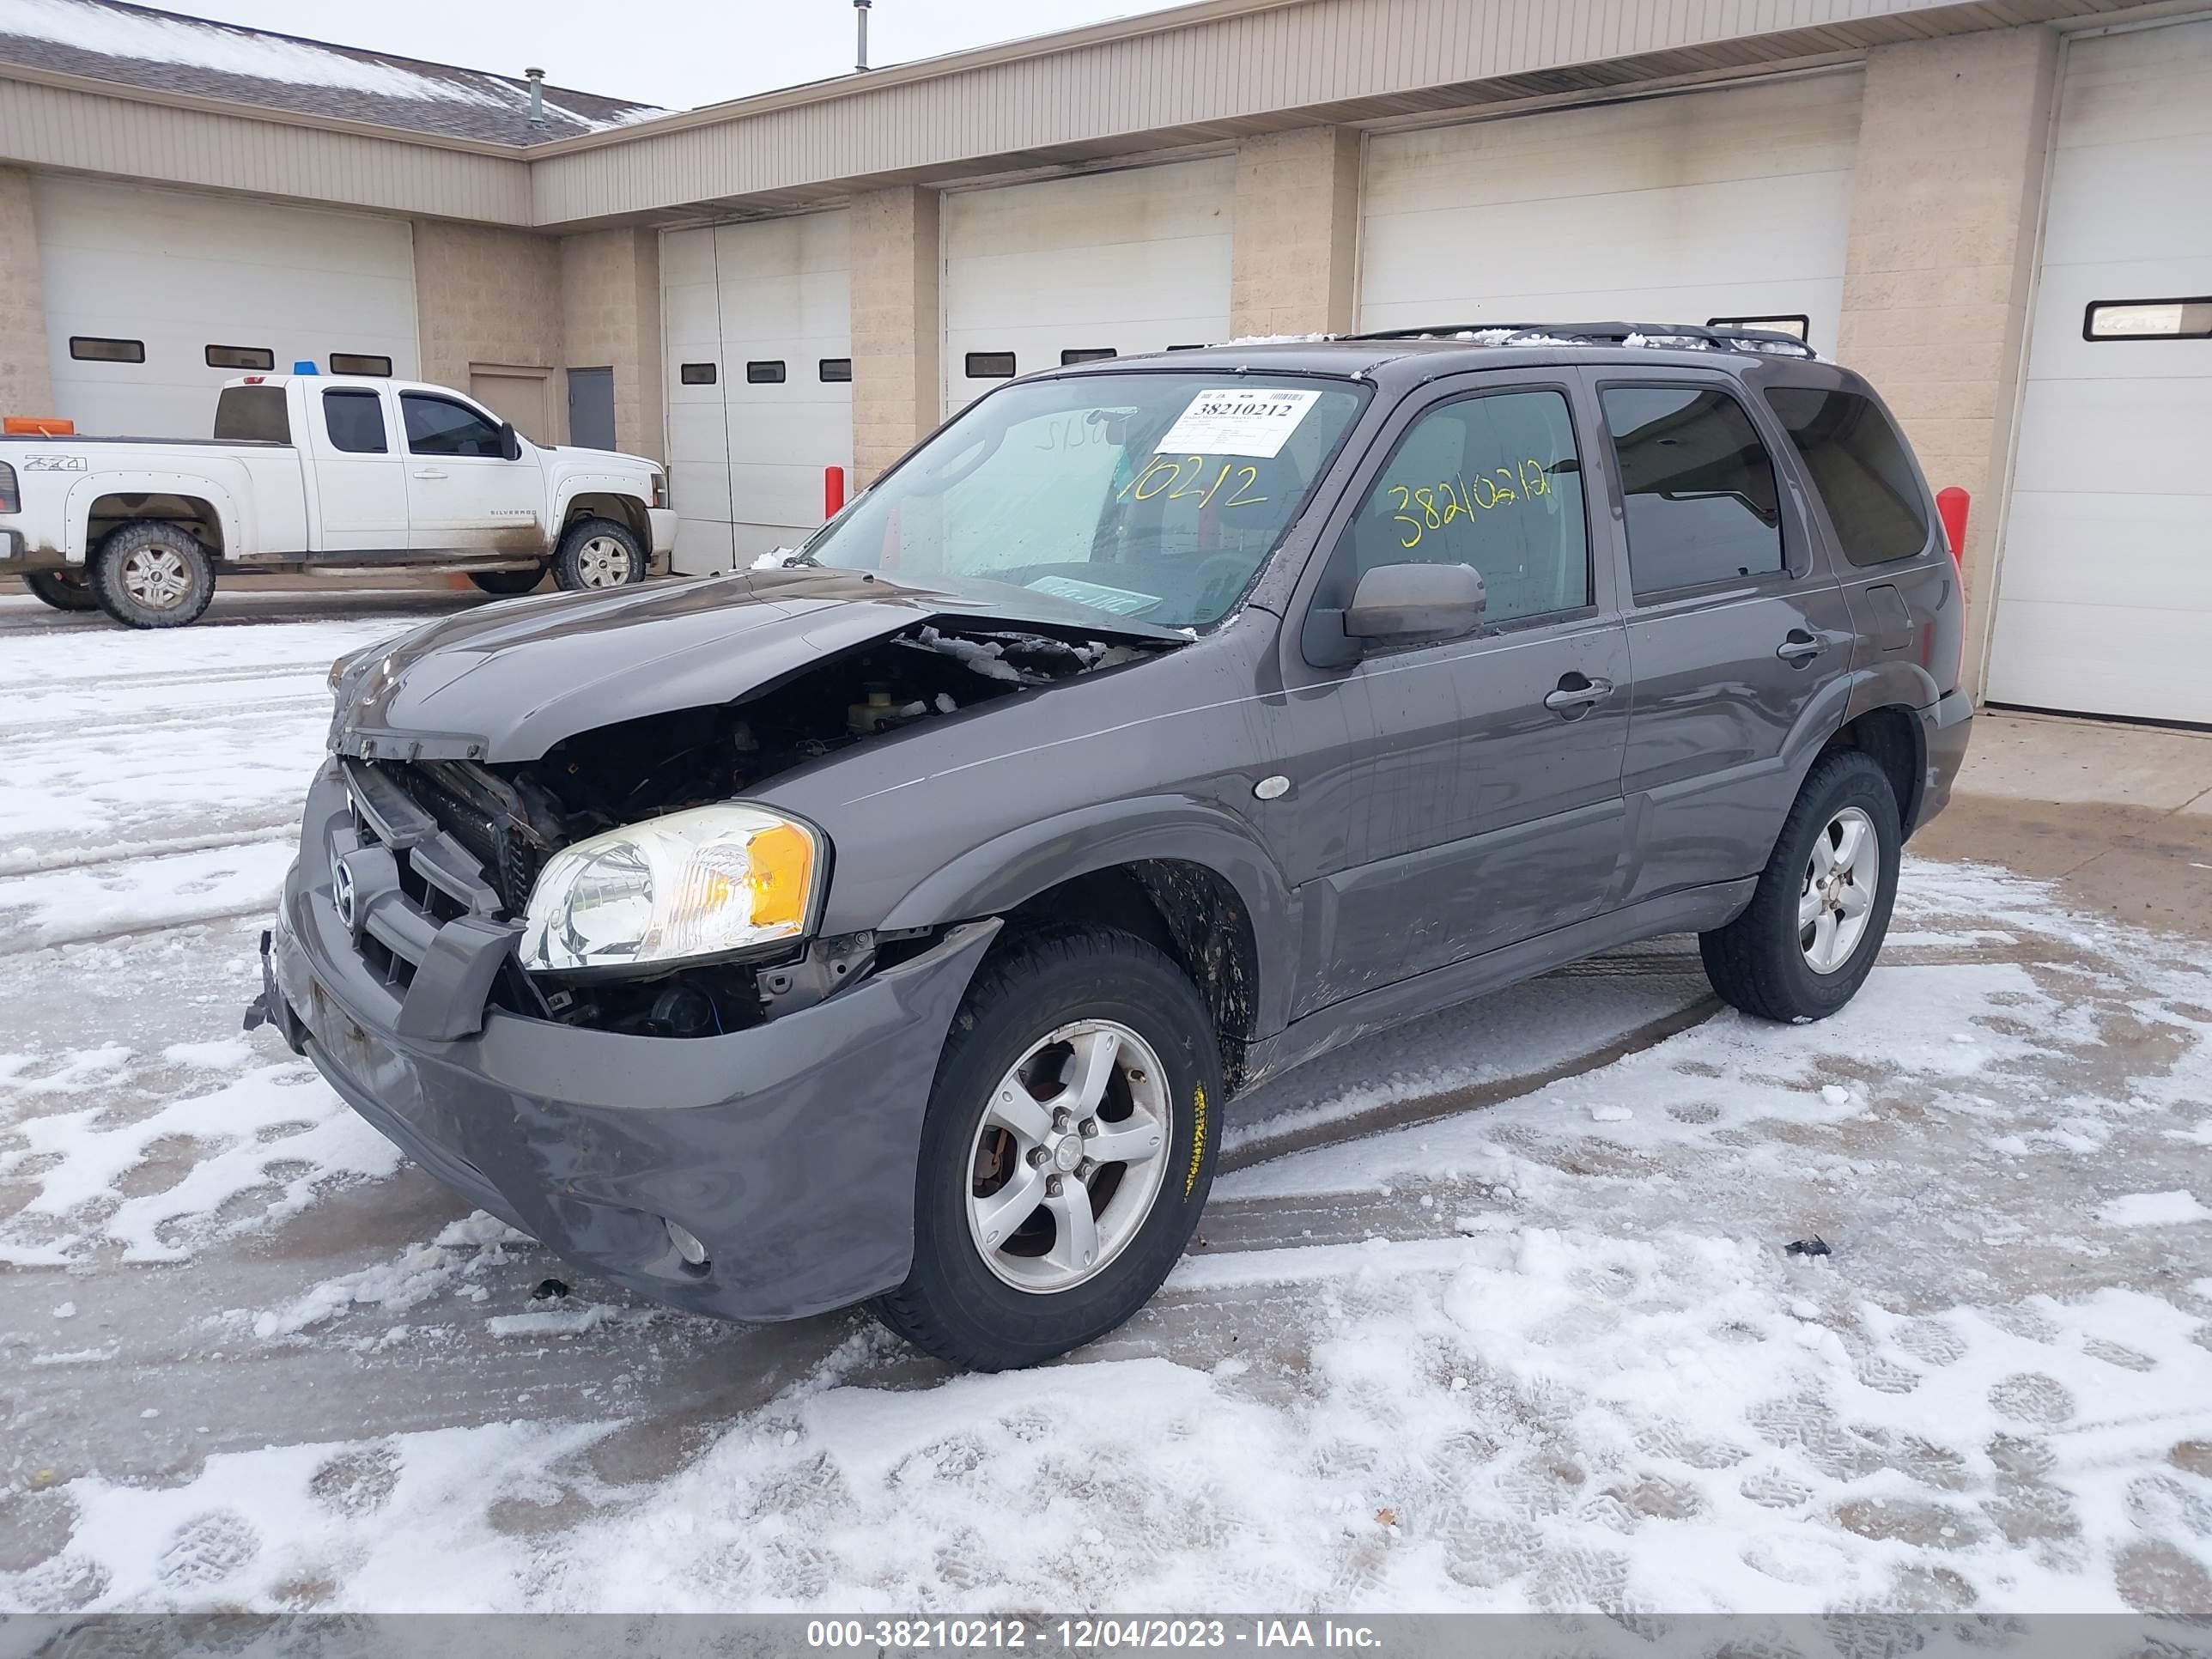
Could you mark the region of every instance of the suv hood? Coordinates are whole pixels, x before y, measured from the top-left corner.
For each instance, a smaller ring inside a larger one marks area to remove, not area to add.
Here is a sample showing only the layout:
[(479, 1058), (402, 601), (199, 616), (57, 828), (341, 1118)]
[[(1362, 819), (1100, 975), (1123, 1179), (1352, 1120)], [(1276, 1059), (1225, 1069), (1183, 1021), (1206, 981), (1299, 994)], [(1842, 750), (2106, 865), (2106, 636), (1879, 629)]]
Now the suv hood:
[(730, 702), (834, 656), (932, 621), (1032, 629), (1073, 640), (1185, 644), (1188, 635), (1104, 614), (1011, 585), (962, 580), (926, 587), (868, 572), (801, 567), (590, 593), (509, 601), (432, 623), (347, 664), (339, 683), (332, 748), (364, 760), (470, 759), (495, 763), (535, 760), (567, 736), (647, 716)]

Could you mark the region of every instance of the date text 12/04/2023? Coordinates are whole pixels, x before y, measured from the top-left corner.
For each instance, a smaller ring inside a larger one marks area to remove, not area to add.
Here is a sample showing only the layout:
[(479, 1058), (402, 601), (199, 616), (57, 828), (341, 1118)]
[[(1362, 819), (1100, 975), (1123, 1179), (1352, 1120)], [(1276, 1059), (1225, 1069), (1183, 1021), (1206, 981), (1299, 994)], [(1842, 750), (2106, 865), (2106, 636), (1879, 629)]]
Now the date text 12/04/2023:
[(1069, 1618), (886, 1618), (811, 1620), (805, 1628), (805, 1644), (811, 1650), (906, 1652), (981, 1650), (1058, 1652), (1131, 1650), (1330, 1649), (1376, 1651), (1383, 1646), (1382, 1634), (1370, 1624), (1326, 1618), (1091, 1617)]

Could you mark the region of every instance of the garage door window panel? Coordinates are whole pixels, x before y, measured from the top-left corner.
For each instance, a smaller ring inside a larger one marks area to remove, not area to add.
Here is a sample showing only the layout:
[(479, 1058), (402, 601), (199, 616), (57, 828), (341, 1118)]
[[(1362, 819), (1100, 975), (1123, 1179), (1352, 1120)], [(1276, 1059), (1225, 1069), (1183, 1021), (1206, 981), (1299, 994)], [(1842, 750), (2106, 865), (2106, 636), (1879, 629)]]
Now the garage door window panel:
[(1529, 389), (1467, 397), (1425, 412), (1408, 429), (1366, 493), (1347, 532), (1346, 591), (1370, 568), (1399, 562), (1459, 563), (1471, 566), (1484, 576), (1487, 621), (1494, 626), (1557, 620), (1587, 610), (1593, 604), (1589, 548), (1580, 463), (1566, 395), (1557, 389)]
[(1788, 574), (1776, 471), (1749, 413), (1731, 393), (1712, 386), (1646, 383), (1602, 386), (1600, 392), (1626, 507), (1632, 580), (1638, 601)]
[(2093, 301), (2084, 310), (2083, 338), (2092, 343), (2191, 339), (2212, 339), (2212, 295), (2194, 298)]
[(1869, 567), (1924, 553), (1930, 541), (1932, 524), (1922, 486), (1902, 439), (1877, 402), (1860, 394), (1836, 389), (1774, 386), (1765, 395), (1810, 471), (1828, 513), (1839, 546), (1851, 564)]
[(143, 341), (100, 337), (71, 337), (69, 343), (70, 358), (76, 361), (136, 364), (143, 364), (147, 357)]
[(402, 403), (410, 453), (420, 456), (502, 459), (505, 447), (501, 428), (480, 411), (450, 399), (424, 394), (404, 393)]

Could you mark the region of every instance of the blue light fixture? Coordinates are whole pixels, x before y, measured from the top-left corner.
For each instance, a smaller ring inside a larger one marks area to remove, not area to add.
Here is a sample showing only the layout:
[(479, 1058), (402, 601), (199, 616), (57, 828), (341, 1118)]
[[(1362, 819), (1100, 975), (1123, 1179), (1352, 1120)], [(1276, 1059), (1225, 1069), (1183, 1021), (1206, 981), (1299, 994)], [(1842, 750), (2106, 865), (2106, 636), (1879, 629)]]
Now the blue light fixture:
[(313, 360), (298, 360), (294, 363), (292, 371), (295, 374), (304, 375), (313, 375), (319, 373), (317, 364)]

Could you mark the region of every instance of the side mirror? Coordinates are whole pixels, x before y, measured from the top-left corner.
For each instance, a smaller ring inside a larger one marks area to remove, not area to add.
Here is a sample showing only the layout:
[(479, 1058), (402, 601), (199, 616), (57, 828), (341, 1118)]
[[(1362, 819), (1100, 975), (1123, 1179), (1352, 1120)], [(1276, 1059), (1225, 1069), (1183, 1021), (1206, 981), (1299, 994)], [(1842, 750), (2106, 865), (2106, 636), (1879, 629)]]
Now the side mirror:
[(516, 429), (511, 422), (502, 422), (501, 428), (501, 455), (507, 460), (515, 460), (520, 459), (521, 450), (520, 440)]

